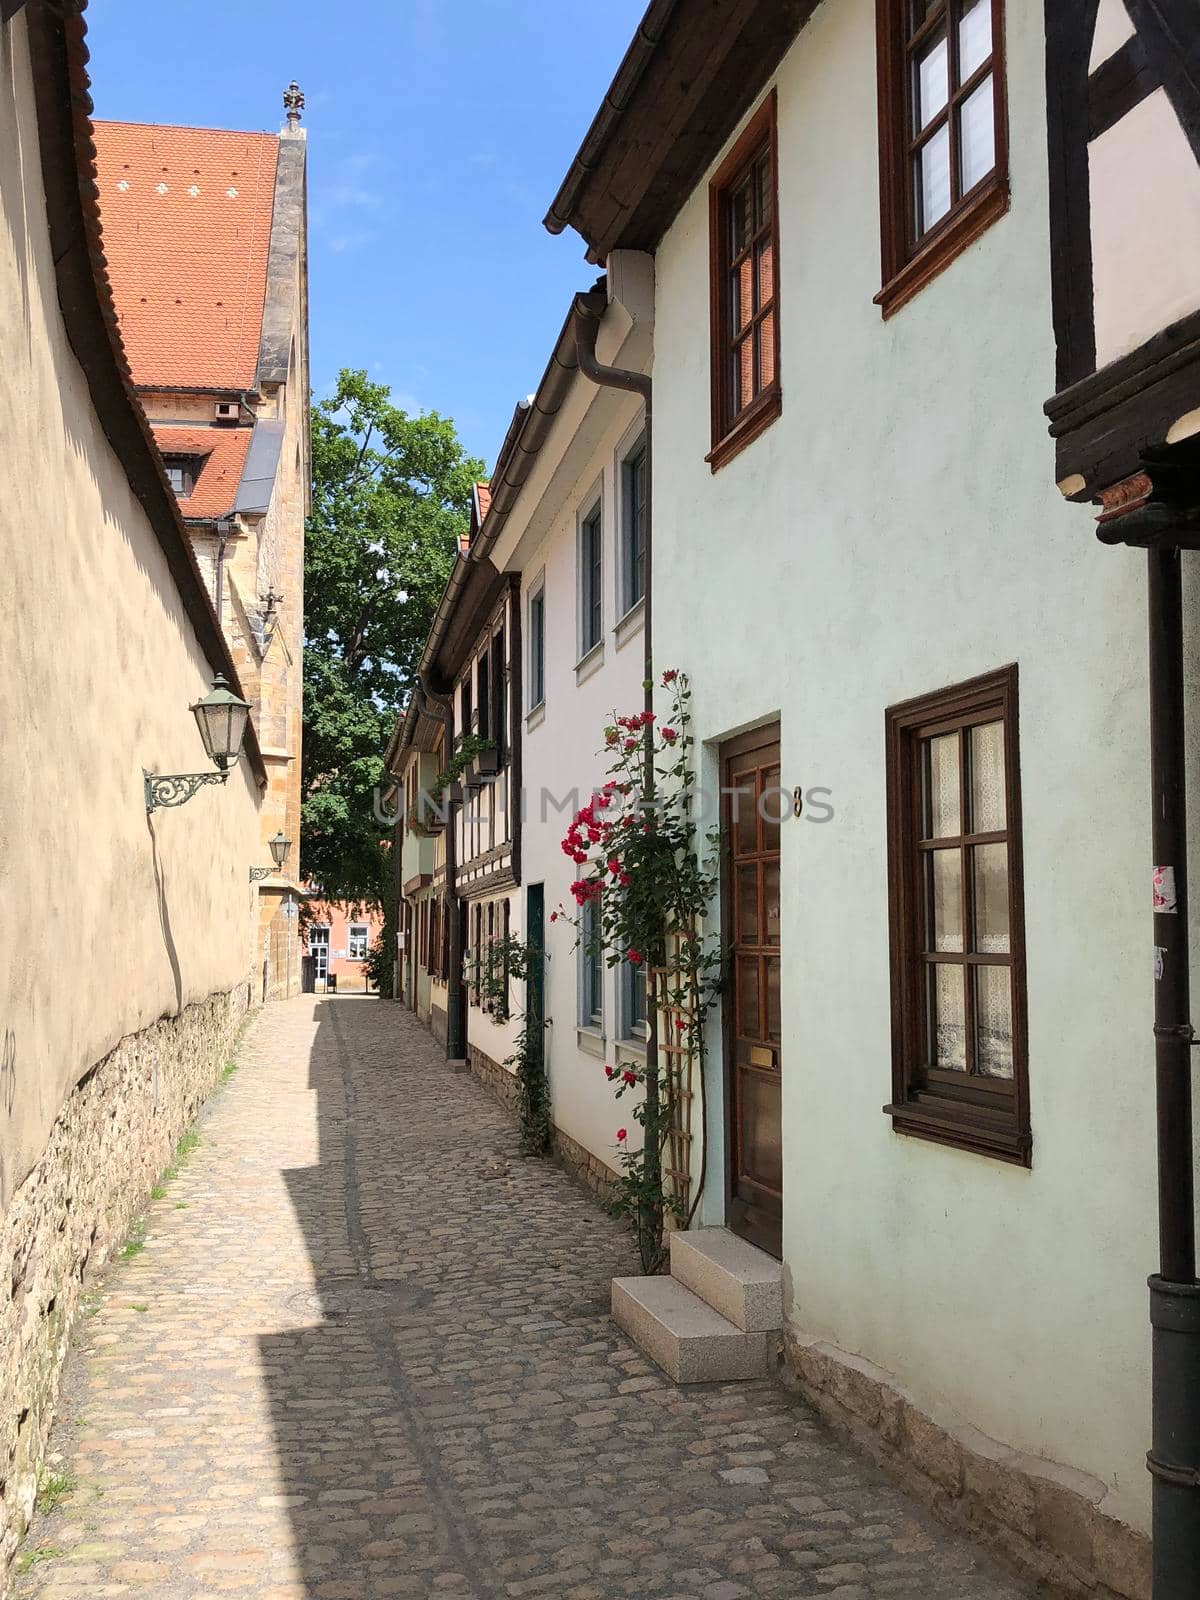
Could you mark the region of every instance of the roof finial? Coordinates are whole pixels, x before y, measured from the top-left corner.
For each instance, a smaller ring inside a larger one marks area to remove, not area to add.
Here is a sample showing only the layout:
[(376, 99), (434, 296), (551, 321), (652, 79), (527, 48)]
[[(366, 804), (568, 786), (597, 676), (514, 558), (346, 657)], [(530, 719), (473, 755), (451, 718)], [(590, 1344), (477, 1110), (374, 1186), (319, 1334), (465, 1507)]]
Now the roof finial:
[(305, 102), (304, 96), (296, 81), (292, 80), (283, 96), (283, 102), (286, 113), (288, 129), (295, 129), (299, 124), (301, 115)]

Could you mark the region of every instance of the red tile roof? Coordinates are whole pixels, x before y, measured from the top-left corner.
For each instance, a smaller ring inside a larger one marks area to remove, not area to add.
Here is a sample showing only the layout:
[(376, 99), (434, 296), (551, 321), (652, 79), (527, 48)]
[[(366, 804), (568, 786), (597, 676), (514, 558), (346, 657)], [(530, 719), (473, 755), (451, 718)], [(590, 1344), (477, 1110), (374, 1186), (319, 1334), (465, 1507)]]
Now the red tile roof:
[(204, 428), (154, 425), (152, 430), (161, 455), (206, 456), (195, 481), (191, 495), (179, 498), (180, 511), (186, 519), (206, 519), (225, 516), (232, 512), (253, 428)]
[(254, 385), (259, 353), (279, 139), (271, 134), (102, 121), (93, 124), (104, 249), (124, 343), (135, 383), (140, 387), (248, 389)]
[(474, 485), (478, 507), (479, 521), (481, 525), (488, 513), (491, 499), (490, 486), (486, 483), (478, 482)]

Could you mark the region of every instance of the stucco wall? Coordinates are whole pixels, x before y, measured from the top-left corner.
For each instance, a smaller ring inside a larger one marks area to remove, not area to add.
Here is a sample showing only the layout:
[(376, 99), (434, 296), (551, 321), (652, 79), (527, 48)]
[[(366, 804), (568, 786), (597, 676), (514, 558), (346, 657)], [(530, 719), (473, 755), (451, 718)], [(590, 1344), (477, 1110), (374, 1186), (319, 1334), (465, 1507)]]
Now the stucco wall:
[[(880, 284), (873, 0), (842, 0), (819, 9), (778, 70), (783, 417), (716, 476), (709, 471), (707, 193), (703, 185), (686, 203), (658, 252), (655, 387), (656, 657), (691, 674), (698, 735), (712, 743), (757, 721), (782, 716), (784, 783), (829, 786), (837, 815), (824, 826), (791, 820), (782, 831), (784, 1246), (789, 1314), (794, 1326), (895, 1372), (929, 1410), (944, 1402), (995, 1438), (1091, 1472), (1110, 1486), (1104, 1510), (1147, 1527), (1149, 1388), (1146, 1277), (1155, 1262), (1144, 561), (1135, 552), (1098, 547), (1087, 512), (1059, 501), (1041, 401), (1055, 389), (1049, 289), (1042, 10), (1036, 0), (1013, 0), (1007, 8), (1012, 211), (888, 323), (871, 301)], [(1019, 662), (1033, 1170), (897, 1136), (881, 1110), (891, 1091), (883, 721), (885, 706), (1014, 661)], [(708, 1221), (723, 1219), (719, 1085), (714, 1074)]]
[[(547, 1061), (555, 1125), (610, 1168), (617, 1166), (615, 1131), (624, 1124), (637, 1136), (628, 1098), (618, 1105), (602, 1068), (636, 1052), (620, 1045), (619, 970), (603, 971), (603, 1029), (598, 1033), (579, 1028), (579, 965), (574, 926), (562, 919), (552, 924), (549, 915), (563, 904), (573, 916), (577, 911), (568, 889), (580, 870), (562, 853), (561, 840), (576, 810), (605, 779), (609, 759), (603, 752), (603, 729), (613, 716), (641, 709), (644, 637), (639, 613), (631, 615), (621, 630), (617, 546), (620, 461), (640, 436), (638, 398), (577, 382), (564, 423), (589, 445), (586, 453), (547, 493), (549, 528), (523, 559), (522, 598), (526, 620), (530, 592), (545, 584), (546, 692), (544, 712), (527, 719), (523, 763), (526, 803), (522, 851), (523, 884), (544, 883), (546, 918), (546, 967)], [(589, 510), (602, 497), (603, 659), (577, 673), (579, 637), (578, 518)], [(604, 361), (617, 358), (602, 348)]]
[(5, 760), (0, 765), (0, 891), (10, 927), (0, 962), (0, 1015), (4, 1032), (4, 1091), (0, 1101), (0, 1205), (5, 1206), (44, 1149), (49, 1130), (73, 1084), (124, 1037), (246, 980), (251, 958), (251, 895), (246, 877), (258, 836), (258, 788), (245, 758), (224, 787), (206, 787), (185, 808), (145, 813), (142, 768), (167, 773), (211, 770), (188, 707), (209, 689), (212, 673), (195, 639), (159, 546), (95, 417), (85, 380), (66, 340), (49, 249), (24, 18), (0, 32), (0, 459), (0, 678), (4, 683)]

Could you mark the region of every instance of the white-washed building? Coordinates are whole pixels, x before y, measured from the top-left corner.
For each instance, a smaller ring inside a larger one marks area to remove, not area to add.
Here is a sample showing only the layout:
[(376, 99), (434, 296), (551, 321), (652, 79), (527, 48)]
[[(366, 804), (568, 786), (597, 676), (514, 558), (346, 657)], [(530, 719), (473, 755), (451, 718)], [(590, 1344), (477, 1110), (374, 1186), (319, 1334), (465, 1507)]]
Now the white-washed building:
[[(747, 4), (723, 27), (705, 5), (655, 0), (546, 221), (580, 231), (595, 262), (653, 256), (653, 662), (689, 673), (707, 786), (783, 793), (730, 835), (719, 912), (731, 943), (730, 981), (712, 1025), (707, 1180), (701, 1216), (782, 1256), (787, 1354), (811, 1395), (1042, 1576), (1142, 1595), (1148, 1584), (1150, 1366), (1145, 1281), (1155, 1255), (1155, 1123), (1147, 872), (1150, 811), (1145, 559), (1129, 549), (1097, 550), (1086, 515), (1061, 496), (1041, 402), (1056, 388), (1049, 184), (1064, 145), (1047, 100), (1047, 22), (1036, 0)], [(1133, 92), (1095, 75), (1137, 29), (1106, 0), (1094, 49), (1095, 4), (1068, 10), (1076, 110)], [(1199, 223), (1193, 146), (1169, 140), (1181, 240)], [(1155, 270), (1163, 304), (1192, 309), (1178, 271)], [(1059, 7), (1050, 7), (1051, 66), (1062, 65)], [(1195, 584), (1185, 556), (1185, 621), (1195, 626)], [(1102, 475), (1063, 486), (1088, 498), (1106, 486)], [(1127, 275), (1100, 308), (1117, 316)], [(1105, 181), (1137, 182), (1119, 160)]]

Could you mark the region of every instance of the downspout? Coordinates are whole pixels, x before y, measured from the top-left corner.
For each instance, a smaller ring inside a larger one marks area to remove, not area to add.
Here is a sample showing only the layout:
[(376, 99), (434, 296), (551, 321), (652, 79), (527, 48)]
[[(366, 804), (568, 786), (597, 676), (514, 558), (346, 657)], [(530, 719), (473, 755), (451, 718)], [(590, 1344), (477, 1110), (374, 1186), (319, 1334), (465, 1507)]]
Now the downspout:
[[(652, 468), (653, 436), (652, 379), (648, 375), (599, 363), (596, 353), (596, 344), (604, 308), (597, 306), (598, 295), (576, 294), (574, 305), (576, 358), (580, 373), (598, 386), (622, 389), (640, 395), (644, 405), (646, 492), (644, 542), (643, 654), (644, 711), (654, 714), (654, 687), (652, 625), (653, 583), (653, 485)], [(648, 984), (646, 1059), (646, 1097), (657, 1107), (661, 1093), (659, 1075), (657, 1010), (652, 979)], [(651, 804), (654, 793), (654, 723), (648, 719), (643, 728), (643, 794), (649, 826), (655, 827), (655, 814)], [(646, 1151), (646, 1178), (656, 1187), (660, 1176), (659, 1153)], [(665, 950), (650, 952), (650, 966), (665, 962)]]
[[(463, 954), (457, 888), (457, 844), (456, 813), (452, 802), (447, 799), (449, 808), (445, 836), (445, 880), (443, 890), (444, 909), (448, 922), (449, 950), (449, 969), (447, 977), (447, 1023), (446, 1056), (449, 1061), (458, 1062), (466, 1059), (467, 1049), (465, 1018), (465, 997), (462, 972)], [(434, 691), (427, 672), (418, 672), (418, 704), (422, 713), (442, 722), (445, 738), (446, 760), (450, 761), (454, 748), (453, 697)]]
[(1154, 955), (1154, 1018), (1160, 1271), (1149, 1279), (1152, 1338), (1152, 1446), (1146, 1461), (1152, 1477), (1153, 1600), (1193, 1600), (1200, 1563), (1200, 1286), (1196, 1281), (1194, 1174), (1190, 994), (1181, 542), (1195, 546), (1195, 530), (1183, 527), (1184, 515), (1153, 497), (1146, 504), (1100, 525), (1102, 541), (1147, 546)]
[(1151, 771), (1153, 861), (1155, 869), (1155, 1003), (1154, 1012), (1159, 1200), (1160, 1271), (1149, 1280), (1151, 1302), (1153, 1422), (1148, 1466), (1153, 1477), (1153, 1555), (1155, 1600), (1182, 1600), (1194, 1594), (1200, 1556), (1200, 1289), (1196, 1282), (1190, 1006), (1182, 595), (1180, 549), (1171, 546), (1148, 550)]

